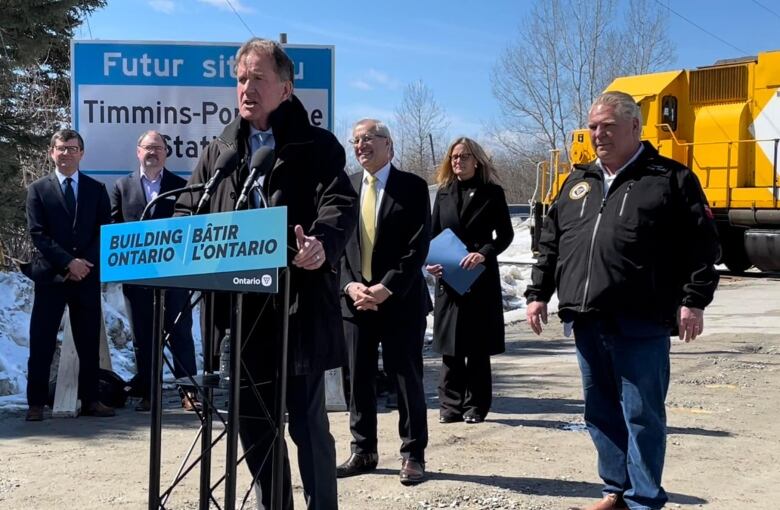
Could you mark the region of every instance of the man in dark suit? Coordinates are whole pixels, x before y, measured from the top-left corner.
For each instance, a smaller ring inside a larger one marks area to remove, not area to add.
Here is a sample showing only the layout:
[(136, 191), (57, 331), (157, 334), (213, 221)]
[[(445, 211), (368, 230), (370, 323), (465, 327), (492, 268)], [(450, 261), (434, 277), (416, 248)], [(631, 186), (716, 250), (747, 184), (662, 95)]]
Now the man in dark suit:
[(49, 154), (55, 165), (54, 172), (35, 181), (28, 188), (26, 206), (28, 227), (35, 250), (30, 272), (35, 285), (33, 306), (30, 323), (27, 397), (29, 408), (25, 418), (29, 421), (42, 421), (44, 405), (48, 400), (50, 367), (55, 349), (57, 332), (66, 304), (69, 309), (72, 332), (79, 359), (78, 393), (82, 403), (81, 415), (114, 416), (114, 410), (98, 401), (99, 344), (101, 313), (101, 295), (98, 266), (99, 254), (100, 226), (110, 222), (110, 208), (108, 195), (103, 184), (79, 172), (79, 164), (84, 152), (84, 141), (75, 130), (65, 129), (56, 132), (51, 138)]
[(363, 119), (354, 126), (352, 141), (356, 157), (365, 171), (351, 176), (352, 183), (361, 198), (359, 229), (348, 241), (342, 261), (342, 312), (349, 353), (350, 387), (350, 426), (353, 437), (350, 458), (336, 469), (340, 478), (373, 471), (378, 464), (376, 382), (378, 345), (381, 341), (384, 368), (397, 387), (402, 463), (399, 480), (406, 485), (421, 483), (425, 477), (424, 453), (428, 440), (426, 403), (422, 381), (423, 373), (422, 352), (427, 315), (432, 307), (421, 269), (428, 252), (430, 231), (430, 210), (427, 183), (418, 176), (398, 170), (391, 163), (393, 151), (392, 141), (388, 127), (377, 120)]
[[(159, 132), (146, 130), (139, 138), (137, 145), (137, 157), (140, 165), (139, 169), (116, 181), (112, 195), (111, 219), (115, 223), (139, 221), (146, 205), (159, 194), (186, 186), (186, 181), (165, 168), (167, 156), (165, 143)], [(153, 326), (153, 292), (151, 288), (123, 283), (122, 288), (133, 334), (137, 371), (133, 385), (142, 398), (136, 407), (136, 411), (150, 411), (151, 371)], [(165, 332), (171, 332), (169, 348), (173, 357), (174, 377), (179, 378), (196, 374), (196, 366), (192, 333), (192, 313), (188, 302), (189, 292), (184, 289), (168, 289), (165, 296), (164, 325)], [(148, 218), (155, 219), (171, 217), (174, 211), (175, 197), (170, 200), (162, 200), (153, 206)], [(197, 401), (193, 393), (182, 393), (182, 408), (194, 412)]]

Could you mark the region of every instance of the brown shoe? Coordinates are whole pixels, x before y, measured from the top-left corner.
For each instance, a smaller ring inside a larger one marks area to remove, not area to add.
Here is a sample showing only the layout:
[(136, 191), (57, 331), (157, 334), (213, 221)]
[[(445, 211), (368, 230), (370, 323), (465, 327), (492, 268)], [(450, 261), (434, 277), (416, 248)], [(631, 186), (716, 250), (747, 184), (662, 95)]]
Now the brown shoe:
[(149, 412), (151, 408), (151, 404), (150, 399), (146, 398), (142, 398), (135, 407), (135, 411), (140, 412)]
[(27, 421), (42, 421), (44, 418), (44, 406), (38, 405), (30, 405), (28, 408), (25, 419)]
[(604, 510), (623, 509), (627, 508), (618, 494), (611, 493), (606, 495), (599, 501), (587, 507), (570, 507), (569, 510)]
[(187, 411), (194, 412), (194, 411), (202, 409), (202, 403), (197, 399), (197, 395), (193, 392), (185, 392), (182, 397), (182, 408)]
[(95, 401), (82, 408), (81, 413), (82, 416), (107, 417), (111, 417), (115, 416), (115, 410), (99, 401)]
[(378, 454), (374, 452), (375, 453), (352, 453), (348, 460), (337, 467), (337, 478), (343, 478), (368, 473), (376, 469), (378, 462)]
[(409, 486), (419, 484), (425, 480), (425, 467), (424, 462), (420, 462), (410, 459), (406, 459), (402, 462), (402, 466), (399, 474), (401, 484)]

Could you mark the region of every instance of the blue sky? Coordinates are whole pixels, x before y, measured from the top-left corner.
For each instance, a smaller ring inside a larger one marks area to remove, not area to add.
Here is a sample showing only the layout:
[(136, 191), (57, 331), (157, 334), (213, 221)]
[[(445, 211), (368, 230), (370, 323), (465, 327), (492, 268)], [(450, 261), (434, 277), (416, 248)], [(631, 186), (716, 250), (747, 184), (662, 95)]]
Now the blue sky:
[[(390, 120), (407, 83), (421, 79), (431, 90), (448, 115), (451, 133), (480, 137), (485, 125), (498, 115), (498, 106), (491, 92), (490, 75), (503, 49), (517, 39), (523, 18), (533, 3), (529, 0), (441, 1), (435, 0), (355, 1), (351, 2), (286, 0), (277, 1), (229, 0), (239, 16), (231, 9), (226, 0), (109, 0), (106, 7), (95, 12), (77, 32), (78, 39), (203, 41), (210, 42), (242, 42), (252, 35), (277, 39), (280, 32), (287, 32), (289, 43), (334, 45), (336, 50), (336, 127), (368, 116)], [(676, 48), (677, 59), (671, 68), (687, 68), (711, 64), (716, 60), (780, 48), (780, 4), (773, 0), (750, 1), (718, 0), (660, 0), (677, 12), (725, 41), (718, 41), (667, 10), (671, 38)], [(650, 2), (652, 8), (665, 9), (661, 4)]]

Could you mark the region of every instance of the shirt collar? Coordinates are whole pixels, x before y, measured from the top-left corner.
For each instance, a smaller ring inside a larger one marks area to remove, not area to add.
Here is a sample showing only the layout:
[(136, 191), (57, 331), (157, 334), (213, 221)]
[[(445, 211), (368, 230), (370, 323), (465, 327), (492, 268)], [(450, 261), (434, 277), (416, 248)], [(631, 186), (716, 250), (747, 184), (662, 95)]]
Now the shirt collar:
[[(631, 164), (637, 159), (644, 149), (644, 144), (640, 143), (639, 142), (639, 146), (636, 151), (633, 155), (627, 162), (614, 172), (614, 176), (615, 176)], [(606, 177), (607, 173), (599, 158), (595, 162), (605, 175)]]
[(269, 130), (262, 131), (256, 128), (250, 124), (250, 137), (254, 137), (255, 135), (260, 134), (261, 143), (265, 141), (268, 136), (273, 136), (273, 132), (272, 128), (267, 129)]
[[(66, 176), (60, 172), (56, 167), (55, 169), (55, 174), (57, 177), (60, 184), (62, 186), (65, 180), (68, 176)], [(75, 172), (70, 176), (74, 184), (78, 185), (80, 171), (78, 170)]]
[[(375, 173), (373, 174), (382, 185), (385, 186), (390, 172), (391, 162), (387, 162), (386, 164)], [(368, 177), (371, 175), (368, 171), (364, 170), (363, 175), (363, 182), (366, 183), (368, 182)]]
[(151, 179), (146, 173), (144, 168), (140, 166), (140, 175), (142, 179), (145, 179), (151, 183), (152, 183), (159, 181), (162, 177), (163, 170), (162, 168), (156, 179)]

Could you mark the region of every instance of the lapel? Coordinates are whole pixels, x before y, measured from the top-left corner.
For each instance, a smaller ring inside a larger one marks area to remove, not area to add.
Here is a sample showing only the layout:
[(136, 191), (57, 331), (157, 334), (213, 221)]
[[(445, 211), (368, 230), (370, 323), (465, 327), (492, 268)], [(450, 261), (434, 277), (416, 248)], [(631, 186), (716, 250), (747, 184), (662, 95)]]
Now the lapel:
[(387, 181), (385, 185), (382, 200), (379, 211), (377, 215), (376, 230), (375, 247), (378, 243), (381, 235), (384, 220), (388, 217), (391, 210), (395, 203), (395, 197), (399, 191), (396, 186), (396, 174), (398, 171), (392, 164), (388, 173)]
[(460, 213), (461, 219), (467, 217), (467, 213), (470, 205), (473, 201), (474, 196), (478, 193), (478, 188), (473, 188), (469, 193), (465, 195), (463, 204)]
[(440, 208), (439, 212), (442, 225), (460, 225), (460, 216), (457, 205), (457, 194), (455, 181), (454, 180), (441, 189), (440, 194), (441, 197), (439, 206)]
[(480, 184), (473, 190), (473, 194), (468, 197), (461, 216), (461, 221), (464, 227), (468, 227), (485, 207), (488, 201), (487, 191), (484, 185)]
[(56, 174), (52, 172), (49, 177), (50, 192), (56, 197), (56, 199), (61, 206), (65, 214), (69, 215), (67, 206), (66, 205), (63, 192)]
[(141, 174), (140, 169), (135, 171), (132, 175), (130, 190), (131, 195), (129, 198), (131, 203), (136, 203), (140, 204), (144, 208), (148, 201), (146, 197), (141, 178)]
[[(345, 249), (345, 254), (349, 267), (352, 271), (352, 277), (353, 281), (362, 281), (360, 242), (360, 224), (358, 224), (356, 229), (354, 229), (354, 233), (350, 238)], [(362, 182), (363, 170), (349, 176), (350, 182), (360, 198)], [(360, 199), (359, 200), (359, 211), (360, 209)]]
[(160, 192), (161, 194), (170, 190), (174, 188), (173, 179), (173, 174), (164, 167), (161, 172), (161, 181)]
[(90, 198), (91, 188), (88, 177), (83, 174), (79, 174), (79, 179), (77, 201), (76, 214), (73, 222), (75, 226), (83, 216), (82, 212), (85, 213), (84, 204), (89, 204), (92, 199)]
[(465, 228), (468, 228), (482, 213), (490, 202), (490, 189), (487, 184), (481, 183), (474, 190), (474, 194), (471, 198), (463, 211), (463, 216), (461, 220)]

